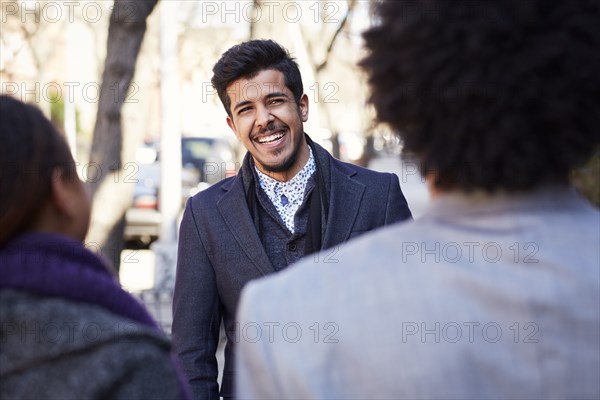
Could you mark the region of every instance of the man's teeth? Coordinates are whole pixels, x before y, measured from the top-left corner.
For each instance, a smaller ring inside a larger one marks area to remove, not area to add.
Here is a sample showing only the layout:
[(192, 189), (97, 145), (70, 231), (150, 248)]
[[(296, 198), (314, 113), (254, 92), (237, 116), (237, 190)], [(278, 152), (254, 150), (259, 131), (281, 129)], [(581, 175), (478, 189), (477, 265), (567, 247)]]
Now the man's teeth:
[(258, 139), (258, 142), (262, 144), (269, 143), (278, 140), (284, 136), (283, 133), (278, 133), (274, 134), (264, 137)]

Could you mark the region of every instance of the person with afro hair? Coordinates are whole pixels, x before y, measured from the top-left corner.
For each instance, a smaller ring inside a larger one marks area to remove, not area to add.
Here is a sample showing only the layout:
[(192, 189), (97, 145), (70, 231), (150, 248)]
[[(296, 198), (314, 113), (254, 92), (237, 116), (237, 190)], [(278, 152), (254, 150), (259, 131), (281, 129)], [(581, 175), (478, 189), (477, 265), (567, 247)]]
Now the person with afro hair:
[(400, 134), (405, 150), (416, 155), (433, 200), (422, 218), (382, 229), (339, 248), (336, 265), (306, 259), (282, 274), (250, 283), (242, 293), (238, 314), (239, 326), (281, 326), (283, 331), (250, 338), (239, 343), (237, 385), (239, 398), (467, 399), (600, 398), (600, 212), (570, 186), (569, 173), (599, 149), (600, 135), (600, 1), (405, 1), (389, 0), (378, 5), (376, 24), (364, 34), (368, 54), (361, 62), (372, 90), (370, 98), (379, 119)]

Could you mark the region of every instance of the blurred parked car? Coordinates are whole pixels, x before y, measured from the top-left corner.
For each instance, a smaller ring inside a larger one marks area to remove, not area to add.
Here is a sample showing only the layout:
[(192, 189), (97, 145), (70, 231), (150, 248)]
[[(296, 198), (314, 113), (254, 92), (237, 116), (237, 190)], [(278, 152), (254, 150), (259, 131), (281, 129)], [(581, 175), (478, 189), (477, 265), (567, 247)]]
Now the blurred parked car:
[(137, 173), (137, 181), (134, 188), (133, 199), (132, 204), (126, 212), (125, 221), (124, 237), (125, 241), (132, 242), (136, 241), (146, 245), (158, 238), (160, 232), (162, 217), (159, 208), (160, 165), (157, 161), (149, 164), (140, 163)]
[[(160, 192), (160, 147), (158, 143), (147, 143), (136, 151), (136, 158), (138, 165), (137, 181), (134, 191), (132, 204), (126, 213), (124, 238), (127, 242), (148, 245), (159, 237), (162, 220), (159, 204)], [(227, 138), (217, 137), (187, 137), (182, 137), (182, 182), (181, 205), (191, 196), (226, 177), (236, 174), (240, 166), (236, 162), (235, 147)]]
[(198, 171), (199, 177), (199, 182), (204, 182), (213, 184), (221, 180), (226, 177), (234, 175), (237, 171), (238, 167), (236, 163), (235, 150), (232, 144), (227, 138), (221, 137), (182, 137), (182, 163), (183, 167), (193, 167)]

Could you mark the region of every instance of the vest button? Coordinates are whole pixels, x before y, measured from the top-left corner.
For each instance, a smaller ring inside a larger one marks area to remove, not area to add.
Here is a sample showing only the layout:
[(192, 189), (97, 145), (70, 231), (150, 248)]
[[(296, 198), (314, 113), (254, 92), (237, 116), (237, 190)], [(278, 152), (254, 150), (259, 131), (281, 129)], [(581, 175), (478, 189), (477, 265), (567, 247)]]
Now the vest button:
[(297, 244), (295, 242), (291, 242), (290, 244), (289, 242), (287, 246), (289, 251), (293, 251), (292, 252), (297, 250)]

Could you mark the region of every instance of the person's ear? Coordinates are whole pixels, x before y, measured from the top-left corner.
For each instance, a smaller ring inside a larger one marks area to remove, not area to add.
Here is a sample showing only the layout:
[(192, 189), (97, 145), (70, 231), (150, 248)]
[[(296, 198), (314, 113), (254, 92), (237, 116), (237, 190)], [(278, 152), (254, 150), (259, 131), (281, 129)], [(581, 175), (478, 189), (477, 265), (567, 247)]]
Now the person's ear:
[(231, 117), (228, 116), (226, 119), (227, 123), (230, 128), (235, 134), (238, 139), (240, 138), (238, 131)]
[(66, 176), (63, 170), (57, 167), (52, 171), (51, 186), (51, 199), (57, 211), (62, 215), (70, 218), (74, 218), (76, 213), (76, 205), (73, 203), (77, 200), (73, 197), (72, 184)]
[(300, 99), (299, 104), (299, 110), (302, 122), (306, 122), (308, 119), (309, 103), (307, 94), (303, 94)]

